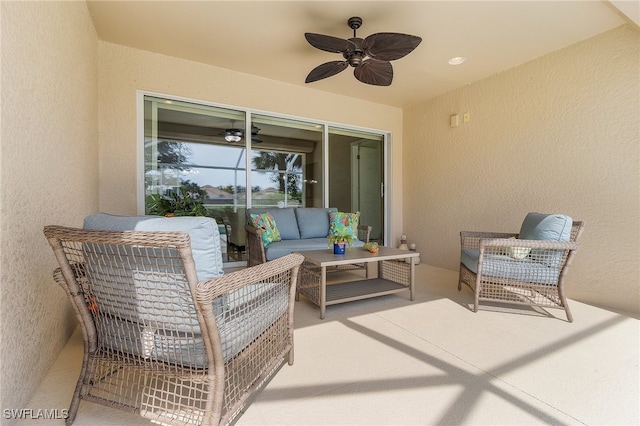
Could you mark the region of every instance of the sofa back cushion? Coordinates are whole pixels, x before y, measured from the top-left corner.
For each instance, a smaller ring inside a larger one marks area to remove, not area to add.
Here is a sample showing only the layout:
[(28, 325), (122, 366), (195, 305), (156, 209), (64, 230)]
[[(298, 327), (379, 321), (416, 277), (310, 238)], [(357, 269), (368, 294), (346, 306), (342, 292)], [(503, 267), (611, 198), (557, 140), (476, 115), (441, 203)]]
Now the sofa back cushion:
[(187, 232), (190, 236), (192, 253), (199, 281), (222, 276), (224, 273), (221, 253), (219, 229), (215, 220), (207, 217), (174, 217), (168, 218), (160, 216), (123, 216), (104, 213), (98, 213), (85, 217), (83, 227), (87, 229), (121, 231), (131, 230), (146, 231), (180, 231)]
[(276, 226), (280, 234), (281, 239), (285, 240), (296, 239), (300, 239), (300, 235), (294, 211), (294, 208), (289, 207), (285, 208), (265, 208), (255, 207), (247, 209), (247, 218), (249, 224), (253, 224), (251, 221), (251, 214), (257, 214), (270, 213), (273, 217)]
[(329, 233), (329, 213), (337, 211), (337, 208), (296, 208), (295, 212), (300, 233), (300, 238), (304, 239), (309, 238), (320, 238), (327, 237)]

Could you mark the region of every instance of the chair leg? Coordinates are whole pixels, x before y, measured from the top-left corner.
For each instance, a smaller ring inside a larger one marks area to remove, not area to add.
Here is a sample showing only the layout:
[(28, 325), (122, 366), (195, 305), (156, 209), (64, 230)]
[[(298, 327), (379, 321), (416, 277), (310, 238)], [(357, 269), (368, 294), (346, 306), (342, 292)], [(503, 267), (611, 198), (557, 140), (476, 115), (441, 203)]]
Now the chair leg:
[[(65, 421), (66, 425), (69, 426), (73, 423), (76, 417), (81, 399), (81, 394), (83, 391), (85, 378), (88, 373), (89, 355), (85, 352), (81, 369), (81, 372), (77, 381), (76, 386), (70, 406), (68, 411), (68, 415)], [(93, 371), (93, 367), (91, 370)]]
[(567, 300), (564, 294), (563, 287), (561, 284), (558, 289), (558, 296), (560, 300), (561, 304), (561, 305), (564, 309), (567, 317), (568, 322), (573, 322), (573, 317), (570, 311)]
[(564, 308), (567, 318), (568, 322), (572, 323), (573, 321), (573, 317), (571, 313), (566, 299), (562, 293), (559, 294), (562, 305)]
[(478, 275), (476, 275), (476, 279), (474, 291), (474, 308), (473, 312), (477, 312), (478, 311), (479, 299), (481, 289), (481, 285), (480, 280)]
[(565, 305), (565, 310), (568, 322), (572, 323), (573, 321), (573, 317), (567, 305)]

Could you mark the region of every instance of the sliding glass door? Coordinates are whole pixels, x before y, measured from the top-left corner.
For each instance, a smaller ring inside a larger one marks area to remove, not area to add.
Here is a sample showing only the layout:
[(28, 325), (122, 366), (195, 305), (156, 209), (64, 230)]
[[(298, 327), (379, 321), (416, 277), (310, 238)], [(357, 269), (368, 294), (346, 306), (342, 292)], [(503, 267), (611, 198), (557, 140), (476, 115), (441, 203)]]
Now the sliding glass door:
[(361, 222), (373, 225), (372, 239), (383, 243), (385, 238), (384, 219), (384, 134), (350, 129), (311, 121), (175, 99), (141, 94), (144, 122), (143, 159), (140, 213), (148, 214), (205, 214), (215, 219), (219, 226), (224, 260), (228, 265), (245, 260), (246, 242), (244, 227), (247, 207), (335, 207), (342, 211), (361, 211)]
[(384, 138), (381, 134), (330, 127), (329, 132), (329, 205), (337, 208), (342, 211), (357, 211), (361, 212), (360, 223), (372, 226), (370, 240), (384, 243)]

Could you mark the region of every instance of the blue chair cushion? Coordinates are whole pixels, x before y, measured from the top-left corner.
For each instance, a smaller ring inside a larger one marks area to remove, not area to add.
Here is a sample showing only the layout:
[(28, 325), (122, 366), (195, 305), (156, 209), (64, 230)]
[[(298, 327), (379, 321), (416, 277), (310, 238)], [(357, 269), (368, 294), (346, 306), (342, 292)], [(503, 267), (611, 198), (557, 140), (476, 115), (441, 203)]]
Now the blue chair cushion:
[[(199, 368), (206, 367), (208, 363), (202, 333), (197, 325), (190, 329), (174, 330), (153, 327), (153, 322), (145, 324), (134, 321), (125, 321), (115, 316), (107, 316), (97, 324), (111, 349), (139, 355), (144, 357), (163, 361), (174, 364), (191, 366)], [(257, 283), (229, 293), (225, 306), (213, 306), (222, 341), (222, 349), (225, 362), (237, 355), (280, 317), (285, 314), (288, 306), (288, 293), (286, 288), (263, 283)], [(236, 331), (243, 330), (242, 334)]]
[(569, 241), (573, 222), (571, 217), (560, 214), (545, 214), (533, 212), (527, 214), (521, 226), (519, 237), (520, 239), (535, 240)]
[[(572, 218), (566, 215), (558, 214), (545, 214), (534, 212), (527, 214), (521, 226), (519, 237), (520, 239), (535, 240), (546, 240), (564, 242), (570, 241), (571, 233), (573, 222)], [(558, 263), (563, 253), (560, 251), (551, 252), (548, 250), (542, 250), (532, 249), (529, 256), (534, 260), (536, 260), (550, 264)]]
[[(508, 255), (490, 254), (486, 254), (483, 258), (482, 272), (482, 276), (517, 280), (550, 285), (556, 285), (559, 277), (559, 270), (528, 258), (522, 259), (515, 259)], [(479, 249), (464, 249), (461, 254), (461, 263), (474, 273), (477, 274), (478, 269)]]
[(169, 218), (160, 216), (123, 216), (104, 213), (98, 213), (86, 217), (83, 225), (85, 229), (121, 231), (129, 230), (150, 231), (180, 231), (187, 232), (190, 236), (192, 252), (199, 282), (224, 275), (220, 243), (219, 229), (215, 220), (207, 217), (173, 217)]

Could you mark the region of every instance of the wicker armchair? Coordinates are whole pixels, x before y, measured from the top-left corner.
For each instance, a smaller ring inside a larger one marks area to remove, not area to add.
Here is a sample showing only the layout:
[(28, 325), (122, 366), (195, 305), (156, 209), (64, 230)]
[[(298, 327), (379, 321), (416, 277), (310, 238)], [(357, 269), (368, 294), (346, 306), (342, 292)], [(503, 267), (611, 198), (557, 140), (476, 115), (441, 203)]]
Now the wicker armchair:
[(461, 243), (461, 257), (458, 290), (461, 291), (463, 282), (474, 291), (474, 312), (478, 311), (478, 306), (481, 301), (488, 301), (536, 306), (547, 308), (564, 308), (569, 323), (573, 321), (564, 290), (564, 279), (578, 246), (578, 241), (584, 229), (583, 222), (573, 221), (570, 228), (569, 241), (562, 241), (519, 239), (519, 233), (473, 232), (464, 231), (460, 233)]
[(138, 414), (161, 424), (229, 424), (239, 416), (252, 396), (287, 362), (293, 364), (293, 310), (297, 271), (304, 257), (296, 254), (220, 277), (198, 282), (189, 234), (185, 232), (115, 231), (86, 230), (47, 225), (43, 230), (60, 266), (54, 273), (54, 278), (68, 294), (80, 322), (85, 344), (83, 364), (71, 404), (67, 424), (73, 423), (81, 399)]

